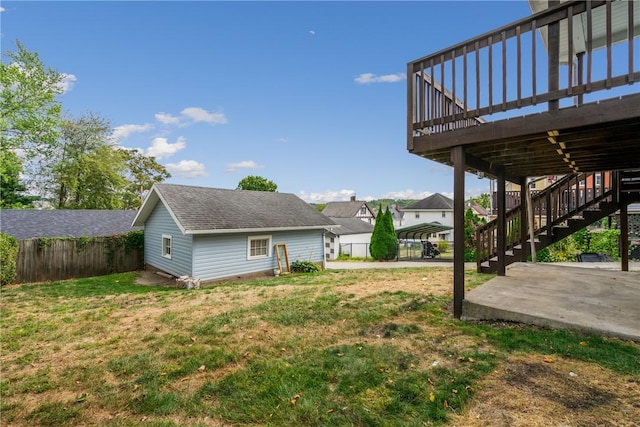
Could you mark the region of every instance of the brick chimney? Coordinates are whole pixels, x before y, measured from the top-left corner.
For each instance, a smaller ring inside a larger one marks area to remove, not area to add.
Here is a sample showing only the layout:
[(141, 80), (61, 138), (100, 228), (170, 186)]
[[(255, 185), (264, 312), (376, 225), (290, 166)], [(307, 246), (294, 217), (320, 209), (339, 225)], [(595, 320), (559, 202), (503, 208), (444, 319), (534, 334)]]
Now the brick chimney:
[(356, 196), (355, 194), (351, 196), (350, 199), (351, 202), (355, 202), (356, 200)]

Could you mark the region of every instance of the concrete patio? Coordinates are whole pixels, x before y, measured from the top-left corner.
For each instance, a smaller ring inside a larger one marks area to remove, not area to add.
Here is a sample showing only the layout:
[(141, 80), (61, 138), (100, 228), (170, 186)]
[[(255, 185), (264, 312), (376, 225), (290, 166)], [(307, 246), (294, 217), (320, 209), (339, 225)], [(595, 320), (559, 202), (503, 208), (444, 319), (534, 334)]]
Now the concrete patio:
[(607, 263), (577, 263), (572, 266), (524, 263), (515, 263), (507, 269), (506, 276), (496, 277), (467, 293), (463, 302), (463, 320), (504, 320), (555, 328), (563, 328), (632, 340), (640, 342), (640, 271), (621, 272), (618, 264), (617, 270), (607, 269)]

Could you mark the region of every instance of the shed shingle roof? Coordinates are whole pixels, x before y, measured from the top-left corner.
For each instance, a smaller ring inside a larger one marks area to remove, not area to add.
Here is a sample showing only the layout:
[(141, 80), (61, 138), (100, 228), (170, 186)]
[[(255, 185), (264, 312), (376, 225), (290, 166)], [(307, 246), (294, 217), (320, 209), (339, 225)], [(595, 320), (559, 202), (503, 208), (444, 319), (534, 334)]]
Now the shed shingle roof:
[(436, 193), (428, 197), (412, 204), (406, 207), (405, 210), (413, 210), (417, 209), (428, 210), (453, 210), (453, 200), (439, 193)]
[(156, 184), (145, 200), (134, 221), (134, 225), (143, 225), (159, 200), (163, 202), (184, 234), (196, 234), (267, 229), (304, 229), (323, 228), (335, 224), (327, 217), (293, 194), (272, 192), (223, 189), (169, 184)]
[(1, 210), (0, 215), (0, 229), (2, 233), (11, 235), (18, 239), (23, 239), (47, 237), (74, 237), (87, 236), (92, 237), (124, 234), (136, 229), (142, 229), (142, 227), (131, 227), (132, 222), (136, 214), (136, 210)]
[(372, 233), (374, 226), (369, 223), (357, 218), (329, 218), (341, 227), (330, 227), (332, 232), (336, 235), (363, 234)]

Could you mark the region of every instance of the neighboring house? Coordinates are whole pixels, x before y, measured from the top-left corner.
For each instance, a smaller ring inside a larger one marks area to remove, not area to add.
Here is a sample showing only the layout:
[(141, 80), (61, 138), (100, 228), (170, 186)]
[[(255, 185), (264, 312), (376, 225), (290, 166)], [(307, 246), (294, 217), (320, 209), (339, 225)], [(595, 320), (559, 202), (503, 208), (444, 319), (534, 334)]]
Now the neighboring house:
[(332, 218), (357, 218), (371, 224), (375, 224), (375, 214), (369, 205), (363, 201), (357, 201), (355, 196), (351, 196), (350, 201), (328, 202), (322, 212), (326, 216)]
[(336, 260), (340, 254), (348, 255), (352, 257), (369, 257), (369, 247), (374, 226), (357, 218), (329, 218), (340, 227), (327, 227), (327, 231), (325, 235), (325, 256), (326, 260)]
[(401, 228), (405, 226), (404, 216), (405, 214), (400, 206), (396, 204), (393, 204), (389, 206), (393, 221), (394, 229), (396, 229)]
[[(289, 261), (302, 260), (324, 263), (324, 229), (335, 225), (331, 220), (293, 194), (270, 192), (223, 189), (165, 184), (157, 184), (152, 187), (132, 224), (145, 227), (145, 264), (175, 276), (191, 276), (207, 281), (271, 271), (278, 268), (275, 244), (286, 244)], [(284, 258), (280, 258), (285, 269)]]
[[(433, 223), (453, 227), (453, 200), (439, 193), (436, 193), (428, 197), (403, 208), (404, 214), (403, 228), (420, 224)], [(431, 236), (431, 239), (453, 241), (453, 230), (446, 230)]]
[(476, 202), (472, 200), (469, 200), (465, 203), (466, 209), (471, 209), (474, 214), (480, 218), (485, 220), (488, 221), (490, 220), (489, 213), (487, 209)]
[(134, 230), (142, 230), (142, 227), (130, 225), (138, 212), (134, 210), (20, 210), (2, 209), (0, 213), (0, 231), (14, 237), (19, 240), (34, 238), (75, 237), (87, 236), (92, 237), (107, 236), (124, 234)]

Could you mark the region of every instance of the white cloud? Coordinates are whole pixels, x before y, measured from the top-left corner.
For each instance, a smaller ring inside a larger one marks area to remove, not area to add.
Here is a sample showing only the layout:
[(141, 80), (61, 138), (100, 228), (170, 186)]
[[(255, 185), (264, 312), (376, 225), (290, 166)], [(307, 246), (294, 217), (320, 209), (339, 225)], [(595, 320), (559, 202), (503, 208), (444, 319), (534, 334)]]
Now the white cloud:
[(288, 139), (284, 137), (279, 137), (278, 139), (277, 137), (275, 141), (280, 143), (284, 143), (288, 141)]
[(146, 151), (146, 155), (156, 157), (158, 160), (164, 157), (168, 157), (185, 148), (186, 146), (186, 139), (180, 135), (175, 143), (169, 143), (166, 138), (158, 137), (154, 138), (152, 142), (150, 147)]
[(242, 161), (235, 163), (229, 163), (227, 164), (227, 168), (224, 173), (232, 173), (236, 172), (240, 169), (258, 169), (263, 168), (263, 166), (258, 164), (254, 161), (252, 160), (248, 160), (250, 161)]
[(194, 160), (183, 160), (177, 163), (169, 163), (165, 165), (166, 168), (174, 177), (190, 179), (193, 178), (203, 177), (208, 175), (205, 169), (205, 165)]
[(421, 192), (417, 192), (412, 189), (403, 190), (392, 192), (388, 192), (384, 194), (379, 198), (399, 200), (403, 199), (415, 199), (420, 200), (430, 196), (435, 193), (425, 191)]
[(195, 122), (204, 122), (214, 124), (223, 124), (227, 123), (227, 119), (223, 112), (209, 112), (199, 107), (189, 107), (181, 110), (181, 115), (185, 117), (190, 119)]
[(62, 94), (66, 93), (72, 89), (74, 85), (77, 80), (77, 78), (74, 74), (61, 73), (61, 77), (62, 77), (61, 81), (57, 84), (58, 89), (59, 89), (61, 94)]
[(0, 13), (5, 11), (6, 9), (5, 8), (0, 6)]
[(180, 116), (175, 116), (169, 113), (162, 112), (155, 114), (156, 120), (166, 125), (187, 126), (194, 123), (202, 122), (215, 125), (220, 124), (226, 124), (228, 121), (223, 112), (211, 112), (199, 107), (187, 107), (181, 111)]
[(153, 125), (149, 124), (138, 125), (136, 124), (126, 124), (119, 126), (115, 127), (111, 135), (111, 139), (117, 141), (124, 139), (128, 137), (133, 133), (140, 133), (148, 131), (153, 129)]
[(402, 81), (406, 79), (406, 73), (399, 73), (383, 75), (378, 76), (372, 73), (363, 73), (354, 79), (355, 82), (359, 84), (384, 83), (394, 83)]
[(155, 114), (155, 116), (156, 120), (164, 124), (176, 124), (176, 125), (180, 123), (180, 119), (179, 118), (167, 113), (160, 112), (160, 113)]
[(315, 35), (317, 33), (313, 30), (309, 30), (309, 34), (311, 35)]
[[(335, 201), (349, 201), (351, 197), (357, 193), (354, 190), (345, 189), (341, 190), (329, 190), (322, 192), (311, 193), (307, 193), (304, 191), (300, 191), (298, 195), (301, 199), (309, 203), (325, 203)], [(358, 198), (359, 201), (363, 199)]]

